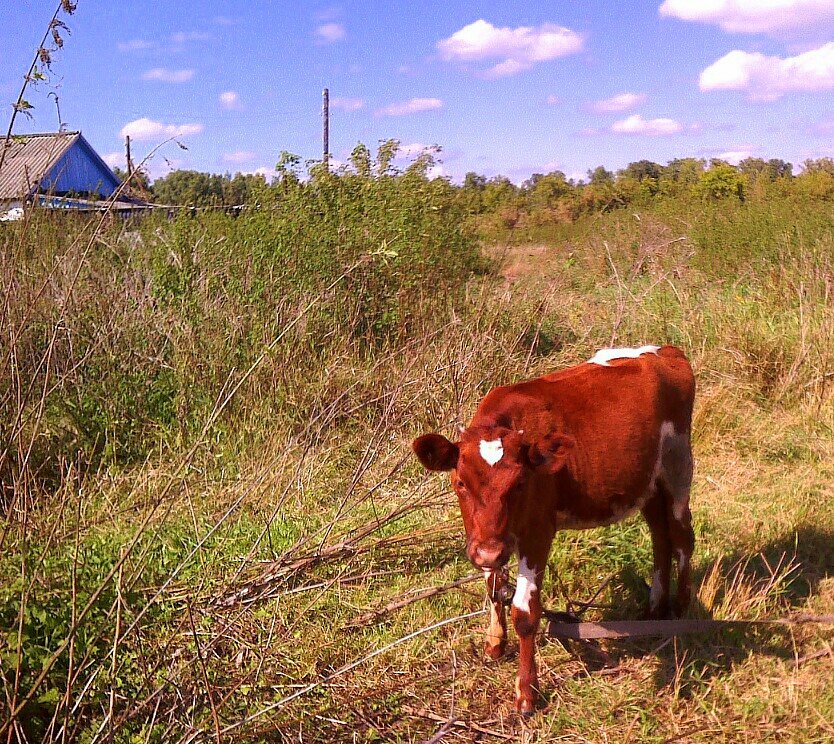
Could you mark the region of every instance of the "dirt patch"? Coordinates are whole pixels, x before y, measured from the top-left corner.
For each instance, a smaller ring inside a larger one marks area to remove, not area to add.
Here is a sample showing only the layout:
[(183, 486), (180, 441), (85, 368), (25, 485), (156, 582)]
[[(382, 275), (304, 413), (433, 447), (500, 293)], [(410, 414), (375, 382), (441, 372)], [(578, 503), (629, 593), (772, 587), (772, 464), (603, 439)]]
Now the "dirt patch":
[(560, 264), (564, 254), (563, 249), (543, 244), (527, 244), (518, 246), (496, 245), (485, 249), (486, 255), (497, 262), (499, 266), (499, 273), (508, 283), (512, 284), (520, 280), (534, 277), (539, 278), (554, 279), (558, 277)]

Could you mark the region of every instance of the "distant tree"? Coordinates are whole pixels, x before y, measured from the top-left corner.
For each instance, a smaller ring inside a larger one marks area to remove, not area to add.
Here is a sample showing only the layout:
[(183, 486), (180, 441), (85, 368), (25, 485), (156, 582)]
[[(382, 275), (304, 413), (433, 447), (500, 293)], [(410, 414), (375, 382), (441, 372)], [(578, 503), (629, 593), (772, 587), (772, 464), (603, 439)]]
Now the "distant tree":
[(834, 159), (827, 157), (816, 159), (806, 159), (803, 163), (803, 172), (823, 172), (834, 176)]
[(223, 185), (224, 203), (228, 205), (241, 205), (247, 203), (252, 197), (257, 188), (263, 187), (266, 183), (265, 176), (258, 174), (248, 174), (236, 173), (233, 178), (226, 174)]
[(380, 141), (377, 153), (376, 163), (377, 175), (382, 176), (395, 175), (395, 170), (392, 164), (398, 153), (400, 146), (400, 141), (396, 139), (388, 139)]
[(533, 173), (529, 178), (522, 182), (521, 188), (525, 191), (529, 191), (533, 189), (537, 184), (540, 180), (544, 178), (544, 174), (538, 173)]
[(597, 185), (611, 183), (614, 181), (614, 176), (613, 172), (609, 171), (603, 166), (600, 165), (593, 169), (587, 171), (588, 181), (590, 185)]
[(216, 175), (190, 170), (175, 170), (164, 177), (156, 180), (152, 187), (153, 196), (156, 201), (166, 204), (194, 206), (222, 205), (224, 201), (223, 176)]
[(620, 174), (613, 187), (613, 203), (624, 205), (636, 202), (644, 204), (653, 197), (658, 190), (658, 180), (652, 177), (645, 177), (641, 180), (632, 176)]
[(515, 197), (518, 192), (517, 187), (505, 176), (498, 175), (490, 179), (486, 182), (484, 190), (485, 196), (489, 202), (499, 203)]
[(768, 169), (769, 173), (774, 180), (778, 178), (791, 178), (793, 175), (793, 165), (789, 162), (779, 159), (768, 159)]
[(357, 175), (364, 178), (370, 178), (371, 174), (371, 153), (367, 146), (359, 141), (352, 151), (349, 159), (352, 166)]
[[(132, 190), (140, 194), (150, 194), (151, 191), (150, 180), (147, 173), (142, 169), (135, 169), (131, 177), (131, 182), (129, 185)], [(118, 167), (113, 168), (114, 175), (123, 183), (127, 178), (127, 172)]]
[(741, 173), (749, 177), (756, 178), (763, 178), (769, 181), (774, 181), (778, 178), (788, 177), (792, 177), (792, 164), (780, 159), (775, 159), (765, 160), (761, 158), (748, 157), (739, 162), (738, 169)]
[(278, 182), (285, 187), (297, 185), (300, 181), (299, 171), (301, 163), (301, 156), (284, 150), (279, 154), (279, 159), (275, 167)]
[(536, 174), (524, 183), (532, 185), (521, 187), (526, 191), (529, 205), (535, 209), (553, 209), (556, 205), (557, 201), (571, 192), (572, 188), (568, 182), (564, 173), (560, 171), (554, 171), (545, 175)]
[(822, 158), (814, 160), (806, 160), (803, 164), (803, 170), (793, 181), (792, 186), (802, 198), (817, 200), (829, 200), (834, 199), (834, 161), (830, 158)]
[(647, 180), (657, 181), (663, 173), (663, 168), (660, 164), (647, 160), (640, 160), (629, 164), (618, 175), (632, 178), (639, 182)]
[(696, 187), (698, 192), (702, 197), (717, 200), (731, 198), (744, 199), (744, 179), (742, 175), (737, 169), (725, 162), (713, 160), (711, 168), (703, 173)]
[(692, 158), (672, 159), (663, 170), (662, 177), (678, 184), (691, 186), (697, 183), (705, 169), (706, 165), (704, 159)]
[(429, 171), (438, 164), (441, 151), (440, 145), (433, 145), (422, 148), (422, 150), (406, 168), (405, 173), (412, 176), (418, 176), (421, 178), (428, 178)]
[(464, 189), (483, 191), (486, 185), (487, 181), (486, 177), (473, 172), (467, 172), (464, 178), (463, 185)]

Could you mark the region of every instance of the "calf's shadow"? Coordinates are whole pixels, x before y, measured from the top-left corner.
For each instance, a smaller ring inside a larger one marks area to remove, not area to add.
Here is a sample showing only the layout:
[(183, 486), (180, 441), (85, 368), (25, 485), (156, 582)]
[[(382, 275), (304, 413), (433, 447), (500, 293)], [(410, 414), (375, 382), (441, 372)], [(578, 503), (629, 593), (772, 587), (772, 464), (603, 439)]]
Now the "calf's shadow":
[[(710, 632), (665, 639), (658, 637), (605, 641), (556, 641), (581, 660), (585, 671), (590, 675), (615, 673), (628, 659), (654, 656), (661, 661), (653, 677), (656, 689), (676, 684), (682, 697), (704, 681), (728, 671), (752, 652), (784, 659), (795, 659), (795, 651), (791, 627), (732, 624)], [(834, 532), (806, 526), (770, 541), (758, 551), (752, 553), (739, 550), (693, 570), (693, 599), (687, 617), (712, 618), (712, 612), (699, 601), (697, 589), (717, 570), (725, 578), (715, 584), (717, 590), (710, 606), (719, 608), (724, 600), (733, 601), (726, 593), (738, 590), (739, 585), (760, 590), (772, 582), (773, 576), (789, 564), (795, 566), (789, 575), (771, 589), (768, 603), (775, 608), (773, 618), (785, 616), (800, 608), (816, 593), (821, 581), (834, 575)], [(645, 567), (629, 566), (618, 573), (613, 580), (615, 604), (602, 611), (602, 620), (637, 619), (648, 602), (648, 588), (639, 571)]]

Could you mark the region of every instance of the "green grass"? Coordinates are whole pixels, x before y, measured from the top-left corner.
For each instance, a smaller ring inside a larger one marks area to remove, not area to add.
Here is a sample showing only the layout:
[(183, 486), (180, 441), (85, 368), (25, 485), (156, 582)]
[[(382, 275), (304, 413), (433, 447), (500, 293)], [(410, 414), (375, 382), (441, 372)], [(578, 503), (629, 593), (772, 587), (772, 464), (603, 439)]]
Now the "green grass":
[[(454, 713), (465, 725), (529, 740), (650, 741), (823, 741), (830, 737), (834, 711), (829, 628), (731, 630), (669, 642), (539, 643), (543, 710), (525, 725), (512, 713), (515, 652), (497, 665), (481, 658), (484, 616), (441, 624), (484, 607), (479, 581), (400, 607), (356, 628), (357, 617), (469, 575), (456, 505), (445, 478), (425, 474), (408, 454), (410, 438), (429, 429), (451, 433), (492, 386), (583, 361), (598, 347), (672, 341), (687, 349), (699, 380), (694, 426), (697, 617), (760, 618), (800, 611), (834, 613), (834, 459), (834, 323), (831, 288), (834, 228), (825, 202), (798, 211), (787, 201), (716, 204), (666, 201), (562, 224), (542, 242), (484, 246), (480, 257), (453, 194), (440, 184), (395, 179), (323, 184), (236, 220), (216, 215), (95, 228), (62, 218), (3, 228), (4, 332), (16, 345), (3, 358), (3, 520), (0, 526), (0, 652), (4, 682), (0, 710), (23, 698), (56, 650), (64, 646), (18, 721), (29, 741), (44, 738), (161, 742), (190, 735), (270, 740), (426, 740)], [(551, 608), (589, 600), (606, 581), (587, 617), (635, 618), (645, 603), (651, 551), (646, 525), (635, 519), (606, 529), (560, 534), (553, 547), (544, 597)], [(71, 626), (91, 596), (92, 606), (76, 629)]]

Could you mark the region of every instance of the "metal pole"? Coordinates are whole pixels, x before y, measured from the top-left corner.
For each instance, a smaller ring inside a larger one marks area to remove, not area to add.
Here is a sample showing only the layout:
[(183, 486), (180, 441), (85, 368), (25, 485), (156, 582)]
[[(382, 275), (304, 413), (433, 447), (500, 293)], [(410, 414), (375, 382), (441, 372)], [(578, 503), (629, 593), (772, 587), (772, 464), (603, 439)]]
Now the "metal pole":
[(329, 90), (324, 87), (323, 94), (322, 112), (323, 124), (323, 161), (326, 169), (329, 169)]

